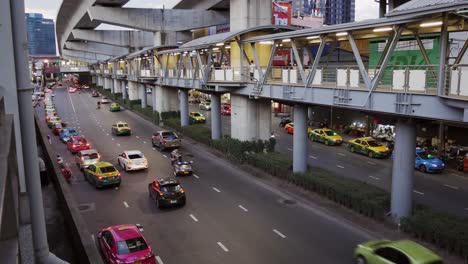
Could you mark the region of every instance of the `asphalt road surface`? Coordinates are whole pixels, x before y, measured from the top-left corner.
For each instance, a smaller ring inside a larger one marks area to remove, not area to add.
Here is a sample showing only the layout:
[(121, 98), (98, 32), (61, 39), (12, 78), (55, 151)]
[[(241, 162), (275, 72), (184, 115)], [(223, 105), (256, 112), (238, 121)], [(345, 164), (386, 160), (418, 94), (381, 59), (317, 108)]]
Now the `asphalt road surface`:
[[(194, 161), (195, 176), (179, 178), (187, 194), (187, 205), (181, 208), (158, 210), (148, 195), (147, 184), (157, 177), (172, 176), (167, 152), (161, 152), (151, 146), (151, 134), (159, 128), (129, 111), (111, 113), (106, 106), (96, 110), (96, 98), (92, 98), (89, 93), (68, 94), (65, 89), (56, 89), (56, 99), (57, 111), (62, 118), (88, 139), (92, 146), (101, 153), (102, 160), (111, 162), (118, 168), (116, 156), (125, 150), (142, 150), (149, 162), (149, 169), (142, 171), (127, 173), (122, 171), (122, 183), (120, 187), (97, 190), (85, 180), (73, 162), (73, 157), (57, 137), (52, 135), (53, 155), (59, 152), (73, 170), (72, 193), (78, 204), (82, 205), (82, 214), (90, 230), (95, 233), (103, 227), (127, 223), (138, 223), (144, 226), (144, 232), (161, 264), (178, 264), (185, 263), (214, 264), (305, 263), (350, 263), (355, 244), (373, 238), (371, 233), (361, 229), (340, 218), (334, 217), (308, 203), (295, 199), (295, 195), (263, 182), (237, 169), (225, 161), (206, 151), (196, 143), (183, 142), (182, 154)], [(134, 132), (130, 137), (116, 137), (111, 134), (111, 123), (121, 120), (128, 122)], [(44, 122), (40, 122), (42, 131), (48, 131)], [(38, 108), (38, 116), (43, 117), (42, 109)], [(341, 159), (337, 157), (328, 164)], [(326, 159), (323, 153), (320, 158)]]
[[(391, 187), (392, 169), (393, 163), (391, 159), (373, 159), (363, 155), (349, 152), (345, 145), (337, 146), (327, 146), (323, 144), (309, 141), (308, 146), (308, 161), (309, 165), (323, 168), (334, 172), (338, 175), (346, 177), (351, 177), (375, 185), (390, 192)], [(413, 193), (415, 202), (427, 205), (437, 209), (461, 216), (468, 217), (468, 177), (460, 175), (462, 173), (452, 170), (446, 170), (441, 173), (427, 174), (415, 170), (414, 176)], [(275, 133), (277, 142), (275, 150), (286, 154), (292, 158), (293, 156), (293, 136), (286, 133), (284, 129), (279, 126), (280, 118), (272, 117), (272, 129)], [(222, 130), (224, 135), (230, 135), (231, 122), (229, 116), (222, 116)], [(207, 117), (206, 125), (210, 127), (210, 111), (198, 110), (198, 105), (190, 105), (190, 111), (199, 111)], [(351, 139), (346, 136), (344, 139)]]

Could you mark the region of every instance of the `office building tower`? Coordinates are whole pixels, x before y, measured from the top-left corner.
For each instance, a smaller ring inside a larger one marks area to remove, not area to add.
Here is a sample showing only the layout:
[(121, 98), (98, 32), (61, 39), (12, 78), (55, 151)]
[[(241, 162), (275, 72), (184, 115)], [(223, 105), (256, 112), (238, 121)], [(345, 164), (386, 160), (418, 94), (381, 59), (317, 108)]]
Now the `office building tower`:
[(55, 27), (53, 19), (48, 19), (44, 18), (42, 14), (34, 13), (26, 13), (25, 16), (26, 22), (28, 43), (29, 55), (56, 55)]

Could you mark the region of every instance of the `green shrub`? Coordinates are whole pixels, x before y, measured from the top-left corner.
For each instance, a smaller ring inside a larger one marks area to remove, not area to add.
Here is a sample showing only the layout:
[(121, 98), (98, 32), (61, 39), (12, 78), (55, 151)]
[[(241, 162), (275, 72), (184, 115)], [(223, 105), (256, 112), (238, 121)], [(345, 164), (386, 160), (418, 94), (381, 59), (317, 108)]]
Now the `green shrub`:
[(401, 229), (405, 232), (414, 236), (421, 240), (425, 240), (462, 257), (468, 260), (468, 223), (466, 218), (450, 215), (444, 212), (440, 212), (425, 206), (418, 205), (414, 208), (412, 216), (401, 220)]
[[(210, 145), (211, 141), (211, 129), (201, 124), (196, 124), (186, 127), (182, 128), (182, 133), (195, 140), (205, 144)], [(180, 125), (180, 119), (178, 119), (179, 121), (179, 127)]]
[(167, 126), (179, 132), (182, 132), (182, 129), (180, 123), (181, 122), (179, 118), (170, 118), (168, 119), (162, 120), (165, 126)]
[(250, 153), (246, 155), (245, 162), (264, 171), (269, 174), (284, 179), (290, 179), (292, 176), (292, 162), (289, 157), (280, 153), (275, 152), (271, 153)]
[(169, 111), (167, 112), (161, 112), (161, 119), (164, 120), (169, 119), (180, 118), (180, 111)]
[(244, 162), (247, 157), (247, 153), (259, 153), (264, 151), (264, 149), (267, 149), (269, 142), (260, 140), (256, 141), (241, 141), (237, 139), (233, 139), (227, 136), (219, 140), (214, 140), (211, 142), (211, 146), (220, 151), (226, 154), (229, 159), (240, 162)]
[(137, 112), (141, 113), (146, 116), (152, 120), (154, 120), (155, 119), (153, 109), (152, 107), (141, 108), (141, 105), (133, 105), (133, 110)]

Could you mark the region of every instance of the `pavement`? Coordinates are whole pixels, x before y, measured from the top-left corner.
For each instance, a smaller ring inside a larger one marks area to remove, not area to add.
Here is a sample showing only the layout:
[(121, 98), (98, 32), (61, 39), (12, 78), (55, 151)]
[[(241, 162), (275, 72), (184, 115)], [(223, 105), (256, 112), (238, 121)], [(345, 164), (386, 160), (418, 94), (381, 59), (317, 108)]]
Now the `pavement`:
[[(390, 192), (391, 186), (393, 159), (373, 159), (363, 155), (352, 153), (346, 148), (346, 144), (339, 146), (327, 146), (323, 144), (310, 141), (308, 143), (308, 164), (311, 166), (316, 166), (333, 172), (340, 176), (353, 178), (377, 186)], [(413, 197), (415, 202), (426, 205), (442, 211), (448, 212), (457, 216), (468, 217), (468, 176), (454, 170), (448, 169), (441, 173), (421, 173), (415, 169), (413, 185)], [(282, 118), (272, 116), (272, 130), (275, 134), (277, 143), (275, 149), (277, 151), (286, 154), (292, 159), (293, 157), (293, 136), (286, 133), (284, 129), (278, 125)], [(230, 135), (230, 131), (231, 125), (229, 116), (222, 116), (222, 130), (224, 135)], [(198, 109), (198, 105), (190, 105), (190, 111), (199, 111), (204, 114), (207, 118), (206, 126), (211, 127), (210, 117), (212, 112)], [(342, 135), (344, 140), (347, 141), (353, 138), (347, 135)]]
[[(159, 128), (130, 111), (110, 112), (105, 105), (100, 111), (96, 109), (96, 100), (87, 93), (69, 94), (63, 89), (56, 89), (57, 112), (71, 127), (75, 127), (100, 153), (103, 160), (111, 162), (118, 168), (116, 156), (125, 150), (137, 149), (142, 151), (150, 162), (147, 170), (128, 173), (122, 171), (122, 183), (120, 188), (106, 188), (99, 191), (86, 182), (73, 161), (73, 157), (56, 136), (52, 137), (53, 156), (59, 152), (73, 171), (71, 191), (79, 206), (93, 238), (98, 230), (108, 226), (127, 223), (138, 223), (143, 225), (145, 235), (158, 257), (159, 264), (183, 263), (224, 264), (237, 263), (346, 263), (351, 261), (354, 248), (358, 243), (381, 236), (367, 229), (301, 199), (286, 190), (286, 186), (272, 185), (241, 170), (191, 140), (183, 140), (182, 154), (194, 161), (195, 176), (179, 178), (187, 194), (187, 203), (185, 207), (159, 210), (148, 196), (147, 185), (153, 178), (172, 176), (167, 152), (161, 152), (151, 146), (151, 134)], [(111, 134), (111, 123), (121, 120), (128, 122), (133, 132), (131, 136), (117, 138)], [(40, 121), (41, 130), (47, 131), (45, 123)]]

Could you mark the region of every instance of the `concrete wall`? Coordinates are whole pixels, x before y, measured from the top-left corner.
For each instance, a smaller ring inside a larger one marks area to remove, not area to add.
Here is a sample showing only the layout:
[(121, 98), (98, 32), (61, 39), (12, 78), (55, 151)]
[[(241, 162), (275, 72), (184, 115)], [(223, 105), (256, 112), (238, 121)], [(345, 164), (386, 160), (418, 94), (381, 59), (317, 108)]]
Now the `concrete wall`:
[(231, 120), (231, 137), (244, 141), (256, 139), (268, 140), (271, 132), (271, 102), (268, 100), (253, 100), (243, 96), (231, 95), (231, 107), (232, 111)]
[(178, 111), (179, 109), (179, 105), (178, 90), (173, 88), (169, 88), (156, 85), (153, 91), (155, 97), (156, 103), (154, 110), (159, 112)]
[(230, 30), (232, 31), (244, 29), (263, 25), (267, 25), (271, 24), (272, 10), (272, 0), (230, 0)]

